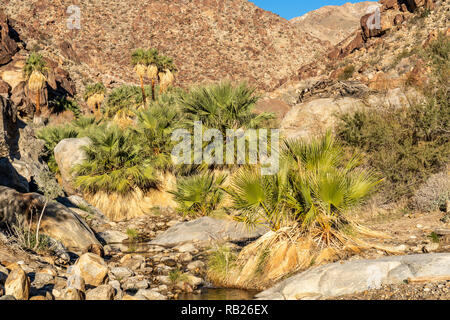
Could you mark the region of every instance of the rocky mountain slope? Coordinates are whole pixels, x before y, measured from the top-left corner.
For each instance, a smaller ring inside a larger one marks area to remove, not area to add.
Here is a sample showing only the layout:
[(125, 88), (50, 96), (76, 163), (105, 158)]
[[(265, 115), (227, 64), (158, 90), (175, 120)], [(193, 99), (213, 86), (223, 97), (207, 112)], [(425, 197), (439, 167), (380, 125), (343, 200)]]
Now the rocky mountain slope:
[[(303, 65), (328, 48), (321, 40), (301, 31), (284, 19), (272, 13), (262, 10), (246, 0), (204, 0), (186, 1), (182, 0), (132, 1), (128, 0), (117, 2), (106, 0), (75, 1), (62, 0), (58, 1), (48, 0), (37, 1), (29, 0), (5, 0), (0, 5), (12, 20), (13, 27), (19, 32), (30, 49), (41, 48), (53, 58), (70, 67), (72, 76), (76, 80), (88, 76), (106, 83), (119, 82), (138, 82), (130, 64), (130, 52), (138, 47), (155, 47), (165, 54), (174, 57), (179, 68), (178, 83), (183, 85), (227, 78), (238, 80), (246, 79), (262, 89), (271, 89), (279, 85), (281, 79), (294, 72)], [(81, 30), (67, 28), (67, 20), (72, 14), (65, 12), (70, 5), (79, 6), (81, 15)]]
[(307, 33), (324, 41), (328, 41), (333, 45), (337, 44), (355, 31), (360, 25), (360, 18), (366, 13), (369, 8), (377, 4), (377, 2), (369, 1), (363, 1), (365, 2), (351, 3), (347, 3), (341, 6), (325, 6), (319, 9), (310, 12), (302, 16), (292, 19), (291, 22), (303, 33)]

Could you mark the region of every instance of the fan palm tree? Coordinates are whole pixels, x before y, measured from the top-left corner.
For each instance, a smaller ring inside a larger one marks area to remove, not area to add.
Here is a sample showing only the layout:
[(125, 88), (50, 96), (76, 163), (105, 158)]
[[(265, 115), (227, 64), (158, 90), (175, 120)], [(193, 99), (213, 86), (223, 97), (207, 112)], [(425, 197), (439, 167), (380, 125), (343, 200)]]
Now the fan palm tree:
[(338, 231), (344, 225), (349, 223), (345, 214), (351, 208), (361, 203), (374, 189), (380, 180), (376, 179), (372, 172), (358, 168), (360, 161), (358, 155), (346, 161), (342, 149), (335, 142), (330, 132), (322, 138), (306, 142), (299, 140), (285, 140), (279, 173), (274, 176), (261, 176), (259, 172), (244, 168), (233, 177), (228, 193), (232, 196), (234, 207), (240, 212), (242, 220), (249, 224), (262, 223), (267, 223), (275, 229), (281, 228), (283, 222), (296, 221), (304, 231), (314, 232), (315, 237), (327, 245), (333, 244), (334, 238), (339, 238)]
[(180, 96), (179, 102), (189, 122), (201, 121), (205, 127), (219, 129), (225, 137), (227, 129), (241, 129), (258, 128), (274, 117), (274, 114), (266, 113), (255, 114), (253, 110), (259, 98), (255, 93), (255, 89), (248, 87), (246, 83), (242, 83), (235, 87), (232, 86), (230, 82), (222, 82), (217, 84), (195, 88), (188, 93)]
[(145, 190), (157, 185), (158, 181), (155, 170), (148, 159), (144, 158), (135, 147), (133, 133), (129, 131), (124, 131), (115, 126), (100, 126), (96, 132), (93, 132), (89, 135), (92, 141), (90, 146), (85, 147), (87, 158), (83, 163), (73, 168), (77, 174), (75, 185), (84, 191), (94, 193), (100, 191), (123, 194), (130, 192), (137, 188)]
[(158, 58), (157, 64), (158, 68), (158, 76), (160, 84), (160, 93), (162, 93), (166, 91), (169, 86), (173, 84), (174, 80), (175, 80), (174, 73), (177, 72), (177, 68), (174, 63), (173, 59), (167, 56), (161, 55)]
[(48, 69), (45, 61), (42, 55), (32, 52), (26, 61), (23, 71), (25, 79), (27, 79), (28, 83), (28, 87), (31, 92), (35, 93), (35, 101), (36, 115), (39, 116), (41, 112), (40, 109), (40, 96), (42, 89), (44, 89), (46, 85), (46, 74), (48, 73)]
[(155, 93), (155, 85), (156, 81), (158, 78), (158, 62), (159, 57), (157, 49), (151, 49), (147, 50), (147, 65), (148, 63), (147, 71), (147, 75), (150, 80), (151, 80), (152, 94), (152, 100), (154, 101), (156, 100)]
[(220, 175), (216, 176), (209, 173), (204, 173), (199, 175), (182, 178), (179, 179), (177, 183), (177, 189), (174, 191), (169, 191), (174, 195), (174, 199), (178, 205), (178, 210), (185, 215), (194, 216), (205, 216), (209, 215), (217, 209), (221, 203), (224, 195), (224, 193), (221, 188), (225, 181), (227, 175)]
[(88, 105), (92, 110), (94, 114), (100, 114), (100, 107), (102, 103), (105, 98), (106, 91), (106, 87), (103, 85), (104, 84), (100, 82), (93, 85), (88, 85), (85, 90), (84, 97), (85, 100)]
[(146, 75), (148, 66), (149, 55), (147, 51), (143, 49), (136, 49), (132, 54), (132, 64), (137, 75), (139, 76), (142, 94), (143, 100), (143, 105), (145, 109), (146, 101), (146, 96), (144, 86), (144, 76)]

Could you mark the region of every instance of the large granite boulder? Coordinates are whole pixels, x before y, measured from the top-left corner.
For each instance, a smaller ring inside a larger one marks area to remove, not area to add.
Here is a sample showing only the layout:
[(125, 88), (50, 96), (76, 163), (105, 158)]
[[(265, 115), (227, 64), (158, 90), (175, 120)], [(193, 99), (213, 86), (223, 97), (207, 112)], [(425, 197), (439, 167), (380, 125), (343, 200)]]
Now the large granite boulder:
[(267, 227), (259, 227), (251, 230), (243, 223), (230, 220), (217, 219), (210, 217), (204, 217), (188, 222), (183, 222), (175, 225), (154, 239), (150, 244), (172, 247), (185, 243), (193, 242), (198, 243), (223, 242), (229, 241), (232, 242), (239, 242), (257, 238), (269, 231)]
[(54, 150), (55, 159), (58, 165), (61, 175), (63, 181), (63, 185), (66, 191), (70, 193), (74, 193), (73, 180), (74, 176), (72, 172), (73, 168), (77, 165), (82, 163), (86, 158), (86, 153), (82, 148), (91, 144), (91, 140), (86, 137), (83, 138), (77, 138), (65, 139), (61, 141), (57, 145)]
[(439, 254), (430, 254), (399, 256), (392, 256), (375, 260), (360, 260), (344, 263), (339, 262), (311, 269), (289, 278), (269, 289), (257, 295), (255, 298), (265, 300), (290, 300), (313, 299), (321, 299), (362, 292), (366, 290), (379, 288), (383, 285), (392, 284), (398, 284), (408, 279), (431, 277), (450, 277), (450, 253), (441, 253)]
[[(75, 213), (60, 203), (52, 202), (47, 205), (41, 224), (41, 232), (62, 243), (70, 250), (77, 252), (81, 251), (92, 245), (100, 245), (93, 232), (85, 222)], [(22, 194), (11, 188), (0, 186), (0, 223), (6, 222), (11, 223), (16, 223), (16, 214), (23, 215), (27, 215), (30, 209), (34, 207), (39, 213), (45, 201), (42, 195), (31, 193)]]

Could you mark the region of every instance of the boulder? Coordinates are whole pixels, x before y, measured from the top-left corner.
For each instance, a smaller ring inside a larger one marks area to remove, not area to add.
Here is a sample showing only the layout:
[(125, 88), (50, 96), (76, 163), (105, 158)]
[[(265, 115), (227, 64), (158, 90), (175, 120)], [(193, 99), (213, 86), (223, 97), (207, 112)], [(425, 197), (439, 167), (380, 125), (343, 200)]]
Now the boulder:
[(57, 145), (54, 150), (55, 159), (58, 165), (63, 182), (63, 185), (66, 190), (71, 193), (74, 193), (73, 182), (74, 174), (73, 176), (72, 170), (75, 166), (82, 163), (86, 158), (86, 153), (82, 148), (91, 144), (91, 140), (86, 137), (82, 138), (77, 138), (65, 139), (61, 141)]
[(203, 217), (192, 221), (180, 223), (170, 228), (166, 231), (158, 236), (152, 241), (149, 243), (156, 245), (173, 247), (184, 243), (193, 242), (205, 243), (216, 242), (228, 242), (226, 241), (237, 242), (244, 241), (257, 238), (267, 232), (269, 228), (263, 227), (258, 227), (253, 230), (249, 230), (245, 224), (231, 220), (225, 220), (208, 217)]
[(80, 276), (84, 279), (86, 284), (94, 286), (99, 286), (104, 283), (108, 273), (108, 268), (104, 260), (99, 256), (92, 253), (85, 253), (79, 258), (75, 264), (76, 267), (79, 268)]
[(86, 294), (86, 300), (113, 300), (115, 291), (113, 287), (111, 285), (107, 284), (105, 285), (101, 285), (96, 288), (87, 291)]
[(8, 98), (11, 90), (11, 86), (6, 82), (0, 79), (0, 96), (3, 96), (4, 98)]
[(8, 158), (4, 157), (5, 158), (0, 158), (0, 186), (4, 186), (15, 189), (20, 192), (29, 192), (29, 186), (28, 182), (25, 178), (18, 174), (16, 170), (10, 162)]
[(106, 230), (98, 233), (98, 236), (102, 239), (108, 244), (121, 244), (123, 241), (128, 239), (128, 235), (122, 232), (115, 230)]
[(342, 113), (349, 113), (364, 108), (365, 104), (361, 99), (348, 97), (338, 99), (328, 98), (317, 99), (294, 106), (281, 122), (281, 129), (288, 138), (309, 138), (313, 136), (318, 136), (324, 133), (328, 129), (334, 127), (338, 121), (337, 114)]
[(134, 272), (130, 269), (126, 267), (115, 267), (111, 269), (111, 272), (116, 278), (121, 279), (132, 277), (134, 274)]
[(10, 273), (5, 283), (5, 294), (13, 296), (17, 300), (28, 300), (30, 292), (30, 281), (24, 270), (20, 266), (16, 266)]
[(84, 296), (82, 292), (76, 289), (72, 288), (67, 288), (63, 290), (61, 296), (58, 298), (61, 300), (73, 300), (75, 301), (84, 300)]
[(17, 118), (17, 110), (13, 103), (9, 100), (0, 95), (0, 157), (5, 157), (16, 156), (18, 153), (18, 146), (19, 132)]
[(11, 61), (13, 56), (19, 49), (16, 42), (11, 38), (11, 30), (8, 19), (5, 13), (0, 8), (0, 65), (3, 65)]
[[(92, 244), (100, 245), (94, 234), (87, 224), (75, 213), (60, 203), (54, 202), (49, 202), (41, 222), (41, 232), (63, 243), (65, 247), (78, 253)], [(35, 207), (39, 213), (45, 201), (43, 196), (35, 193), (30, 193), (22, 194), (11, 188), (0, 186), (0, 222), (14, 223), (16, 218), (16, 213), (24, 215), (28, 213), (31, 207)]]
[(290, 300), (313, 299), (324, 299), (349, 294), (358, 293), (367, 290), (380, 288), (382, 285), (399, 284), (411, 278), (434, 277), (450, 277), (450, 253), (441, 253), (439, 254), (428, 254), (401, 256), (392, 256), (374, 260), (360, 260), (343, 263), (339, 262), (311, 269), (289, 278), (283, 281), (271, 288), (257, 295), (255, 298), (265, 300)]
[(167, 300), (167, 297), (166, 297), (160, 293), (154, 290), (142, 289), (140, 289), (136, 294), (136, 296), (142, 296), (146, 298), (148, 300)]

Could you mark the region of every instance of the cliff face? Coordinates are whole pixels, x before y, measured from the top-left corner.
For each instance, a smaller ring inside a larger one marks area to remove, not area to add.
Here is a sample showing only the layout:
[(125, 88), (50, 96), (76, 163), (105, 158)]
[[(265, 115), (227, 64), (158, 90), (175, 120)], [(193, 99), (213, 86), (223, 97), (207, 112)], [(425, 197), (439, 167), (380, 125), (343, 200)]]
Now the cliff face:
[[(14, 21), (14, 28), (19, 30), (25, 41), (32, 40), (31, 46), (38, 46), (57, 58), (66, 61), (79, 76), (73, 74), (74, 79), (83, 78), (84, 74), (107, 83), (118, 82), (138, 82), (130, 65), (130, 53), (135, 49), (141, 47), (155, 47), (165, 54), (174, 57), (180, 71), (177, 78), (180, 85), (184, 85), (206, 81), (216, 81), (226, 77), (236, 81), (246, 79), (260, 88), (268, 90), (278, 86), (281, 79), (294, 72), (302, 65), (312, 61), (315, 55), (325, 52), (329, 47), (321, 40), (300, 30), (288, 21), (272, 13), (262, 10), (246, 0), (148, 0), (138, 1), (124, 0), (119, 2), (107, 0), (91, 0), (87, 1), (65, 0), (56, 1), (52, 0), (9, 0), (0, 4)], [(70, 30), (67, 26), (67, 19), (76, 12), (69, 13), (65, 11), (71, 5), (79, 6), (81, 15), (80, 30)]]
[(300, 31), (311, 35), (324, 41), (328, 41), (332, 45), (336, 45), (354, 32), (360, 25), (360, 18), (366, 13), (369, 8), (377, 4), (377, 2), (367, 1), (356, 3), (355, 4), (347, 3), (341, 6), (325, 6), (319, 9), (310, 12), (302, 16), (292, 19), (291, 23), (295, 25)]

